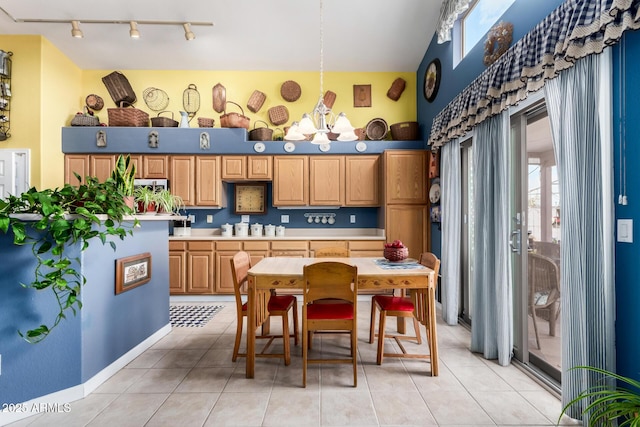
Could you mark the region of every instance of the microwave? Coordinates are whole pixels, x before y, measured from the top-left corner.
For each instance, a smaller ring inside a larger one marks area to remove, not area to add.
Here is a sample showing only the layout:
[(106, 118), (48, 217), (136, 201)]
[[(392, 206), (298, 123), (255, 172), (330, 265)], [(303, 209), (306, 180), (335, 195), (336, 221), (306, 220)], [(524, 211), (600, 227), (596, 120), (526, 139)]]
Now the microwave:
[(134, 179), (134, 187), (144, 187), (142, 186), (150, 187), (158, 189), (164, 189), (169, 190), (169, 179)]

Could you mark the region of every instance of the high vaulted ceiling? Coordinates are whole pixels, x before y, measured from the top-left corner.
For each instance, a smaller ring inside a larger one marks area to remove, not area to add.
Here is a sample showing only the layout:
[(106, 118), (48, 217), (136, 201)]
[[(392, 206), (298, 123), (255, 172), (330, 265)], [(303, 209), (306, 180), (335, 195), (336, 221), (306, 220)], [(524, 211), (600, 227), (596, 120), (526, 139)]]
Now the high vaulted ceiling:
[[(105, 1), (85, 0), (0, 0), (0, 34), (32, 34), (44, 36), (82, 69), (268, 70), (311, 71), (320, 69), (320, 0), (109, 0)], [(433, 35), (442, 0), (323, 0), (324, 70), (357, 72), (416, 71)], [(214, 26), (192, 26), (196, 39), (186, 42), (182, 25), (138, 25), (141, 39), (130, 39), (128, 21), (161, 21), (214, 23)], [(80, 39), (71, 37), (71, 20), (78, 20), (85, 37)], [(64, 20), (70, 23), (28, 23), (23, 20)], [(118, 24), (92, 24), (81, 21), (106, 20), (125, 22)]]

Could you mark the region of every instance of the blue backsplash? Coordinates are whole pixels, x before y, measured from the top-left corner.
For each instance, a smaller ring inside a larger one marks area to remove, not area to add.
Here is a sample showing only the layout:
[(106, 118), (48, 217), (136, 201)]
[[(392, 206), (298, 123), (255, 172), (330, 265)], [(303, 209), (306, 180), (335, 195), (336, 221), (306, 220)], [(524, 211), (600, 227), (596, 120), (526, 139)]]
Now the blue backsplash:
[[(378, 213), (380, 208), (374, 207), (343, 207), (339, 209), (313, 206), (300, 209), (279, 209), (272, 206), (272, 182), (267, 182), (267, 202), (268, 206), (267, 213), (263, 215), (250, 215), (250, 223), (281, 225), (290, 228), (378, 228)], [(195, 215), (196, 219), (191, 228), (218, 228), (225, 223), (234, 224), (241, 221), (241, 216), (233, 214), (233, 199), (235, 187), (233, 183), (226, 183), (227, 201), (227, 209), (187, 208), (186, 213)], [(334, 213), (336, 222), (332, 225), (316, 223), (309, 224), (304, 213)], [(289, 223), (285, 224), (281, 223), (281, 215), (289, 215)], [(207, 215), (212, 215), (213, 223), (206, 223)], [(356, 223), (350, 223), (350, 215), (356, 215)]]

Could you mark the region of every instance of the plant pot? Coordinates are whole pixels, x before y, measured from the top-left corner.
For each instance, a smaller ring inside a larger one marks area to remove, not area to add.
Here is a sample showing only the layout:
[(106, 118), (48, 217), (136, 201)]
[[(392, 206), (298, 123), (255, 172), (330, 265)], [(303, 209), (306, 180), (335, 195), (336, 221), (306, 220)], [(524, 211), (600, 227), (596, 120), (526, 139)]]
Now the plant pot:
[(134, 196), (124, 196), (124, 201), (126, 206), (129, 207), (133, 212), (135, 204), (135, 200)]

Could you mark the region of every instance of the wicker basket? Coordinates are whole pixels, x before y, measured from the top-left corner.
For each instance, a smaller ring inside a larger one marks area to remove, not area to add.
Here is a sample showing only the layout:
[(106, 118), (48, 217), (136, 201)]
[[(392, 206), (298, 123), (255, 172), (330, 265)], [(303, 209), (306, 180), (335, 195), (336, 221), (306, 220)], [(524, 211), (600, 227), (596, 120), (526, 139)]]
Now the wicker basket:
[[(161, 111), (157, 117), (150, 118), (152, 127), (178, 127), (179, 122), (173, 119), (174, 115), (172, 111)], [(171, 113), (171, 118), (165, 117), (161, 117), (160, 115), (167, 112)]]
[(283, 105), (280, 105), (272, 107), (268, 110), (269, 119), (273, 125), (277, 126), (286, 123), (289, 119), (289, 113), (287, 108)]
[(282, 98), (290, 102), (296, 101), (301, 95), (301, 87), (297, 82), (290, 80), (284, 82), (281, 86), (281, 90), (280, 90)]
[(72, 118), (71, 122), (71, 126), (99, 126), (100, 122), (98, 117), (90, 114), (89, 115), (87, 107), (84, 108), (85, 113), (78, 113)]
[[(273, 137), (273, 129), (269, 128), (267, 123), (260, 120), (254, 121), (254, 128), (249, 133), (249, 140), (256, 141), (271, 141)], [(256, 127), (258, 123), (264, 123), (265, 127)]]
[(365, 132), (368, 139), (373, 140), (383, 140), (386, 136), (388, 131), (388, 127), (386, 121), (381, 118), (375, 118), (368, 122), (365, 128)]
[(204, 127), (210, 128), (214, 127), (215, 120), (212, 118), (210, 118), (198, 117), (198, 126), (202, 128), (206, 128)]
[(406, 85), (406, 81), (405, 80), (401, 78), (396, 78), (398, 79), (395, 79), (387, 93), (387, 97), (395, 101), (397, 101), (398, 100), (405, 89)]
[(389, 247), (383, 249), (384, 258), (390, 261), (400, 261), (405, 260), (408, 256), (408, 247), (397, 248)]
[(250, 97), (247, 103), (247, 107), (252, 113), (257, 113), (263, 105), (266, 99), (266, 95), (261, 91), (255, 90)]
[(123, 102), (130, 104), (135, 103), (136, 97), (135, 93), (126, 77), (121, 72), (115, 71), (103, 77), (102, 80), (106, 87), (115, 104), (118, 105)]
[(108, 116), (108, 122), (109, 126), (134, 127), (149, 127), (149, 114), (141, 110), (133, 107), (129, 108), (122, 107), (123, 103), (122, 102), (120, 108), (107, 108)]
[(404, 122), (393, 124), (390, 127), (392, 139), (400, 141), (409, 140), (418, 140), (419, 127), (418, 122), (412, 121), (414, 122)]
[[(244, 128), (248, 130), (250, 126), (250, 118), (244, 115), (244, 111), (240, 105), (234, 102), (230, 101), (225, 101), (225, 114), (220, 116), (220, 126), (224, 128)], [(226, 105), (230, 103), (239, 107), (242, 113), (241, 114), (234, 112), (226, 113)]]
[(87, 106), (92, 109), (95, 110), (100, 110), (104, 107), (104, 103), (103, 98), (95, 94), (91, 94), (86, 97), (85, 101)]
[(225, 112), (226, 96), (226, 89), (221, 83), (217, 83), (212, 90), (212, 102), (213, 108), (216, 112), (221, 113)]

